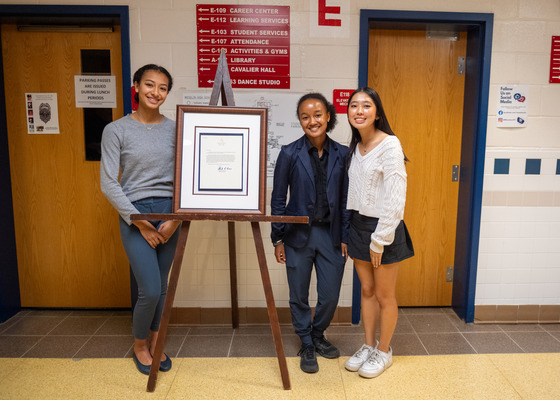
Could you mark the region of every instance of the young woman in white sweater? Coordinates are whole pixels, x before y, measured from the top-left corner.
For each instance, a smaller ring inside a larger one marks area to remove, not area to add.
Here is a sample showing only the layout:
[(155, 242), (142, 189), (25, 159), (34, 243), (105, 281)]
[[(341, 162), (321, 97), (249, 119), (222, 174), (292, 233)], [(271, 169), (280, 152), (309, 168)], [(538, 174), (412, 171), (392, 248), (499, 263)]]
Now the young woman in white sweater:
[[(348, 254), (352, 258), (361, 283), (361, 304), (366, 343), (346, 362), (346, 368), (351, 371), (358, 371), (361, 377), (370, 378), (378, 376), (392, 364), (392, 351), (390, 344), (397, 321), (398, 311), (396, 296), (396, 285), (399, 262), (414, 255), (412, 243), (403, 220), (406, 193), (407, 177), (405, 167), (405, 157), (400, 142), (390, 128), (379, 95), (372, 88), (360, 88), (353, 92), (349, 99), (347, 115), (352, 131), (348, 160), (349, 183), (347, 208), (352, 211), (349, 235)], [(380, 323), (380, 338), (376, 341), (376, 329)]]

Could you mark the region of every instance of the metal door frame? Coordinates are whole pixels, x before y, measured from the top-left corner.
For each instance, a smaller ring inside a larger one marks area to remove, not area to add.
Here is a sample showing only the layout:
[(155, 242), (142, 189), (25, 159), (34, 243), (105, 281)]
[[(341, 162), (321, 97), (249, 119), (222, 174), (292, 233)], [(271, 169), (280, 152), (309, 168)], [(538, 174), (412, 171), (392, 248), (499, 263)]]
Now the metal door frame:
[[(452, 300), (452, 307), (459, 317), (468, 322), (473, 322), (482, 202), (484, 168), (486, 144), (488, 105), (493, 25), (493, 14), (480, 13), (427, 12), (379, 10), (360, 10), (359, 53), (359, 87), (368, 85), (369, 32), (372, 26), (388, 29), (425, 29), (429, 26), (440, 24), (454, 27), (467, 33), (467, 47), (461, 153), (461, 159), (454, 273)], [(360, 282), (354, 269), (352, 312), (352, 323), (358, 323), (360, 319)]]
[[(18, 270), (12, 197), (7, 129), (6, 96), (4, 85), (3, 62), (0, 41), (0, 202), (0, 235), (3, 239), (0, 243), (0, 252), (2, 259), (0, 266), (0, 323), (6, 320), (21, 310)], [(121, 30), (121, 42), (123, 97), (123, 109), (125, 115), (131, 112), (131, 100), (129, 84), (131, 80), (129, 11), (128, 6), (91, 6), (69, 5), (19, 5), (0, 5), (0, 22), (15, 20), (19, 17), (31, 17), (44, 18), (47, 24), (52, 17), (73, 17), (88, 18), (111, 17), (118, 20)]]

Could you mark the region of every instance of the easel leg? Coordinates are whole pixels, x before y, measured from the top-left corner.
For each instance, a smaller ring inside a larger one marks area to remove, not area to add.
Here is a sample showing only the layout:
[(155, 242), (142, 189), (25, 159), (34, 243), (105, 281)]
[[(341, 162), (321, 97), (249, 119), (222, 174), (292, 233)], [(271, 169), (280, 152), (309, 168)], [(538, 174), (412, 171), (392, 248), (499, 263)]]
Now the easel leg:
[(237, 281), (236, 247), (235, 224), (233, 221), (229, 221), (228, 224), (229, 249), (230, 275), (231, 300), (232, 318), (232, 328), (235, 329), (239, 327), (239, 313), (238, 304)]
[(281, 374), (284, 389), (286, 390), (291, 389), (289, 374), (286, 361), (283, 343), (281, 335), (277, 311), (274, 300), (263, 244), (259, 223), (257, 222), (251, 222), (251, 223), (256, 249), (267, 305), (267, 309), (277, 356)]
[(152, 355), (153, 359), (148, 380), (147, 389), (148, 392), (154, 392), (161, 358), (166, 338), (167, 329), (169, 322), (180, 272), (190, 225), (190, 221), (183, 221), (181, 227), (169, 282), (161, 320), (154, 354)]

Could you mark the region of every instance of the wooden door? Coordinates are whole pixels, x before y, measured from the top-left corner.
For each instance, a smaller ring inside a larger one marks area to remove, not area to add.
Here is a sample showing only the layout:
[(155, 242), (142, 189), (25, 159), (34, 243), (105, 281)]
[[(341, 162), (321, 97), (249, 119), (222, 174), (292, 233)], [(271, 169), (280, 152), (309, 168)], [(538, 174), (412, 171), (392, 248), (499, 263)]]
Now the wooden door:
[(401, 141), (406, 155), (411, 160), (407, 164), (408, 184), (405, 219), (414, 243), (415, 257), (402, 263), (397, 284), (397, 295), (400, 306), (450, 306), (452, 297), (452, 282), (446, 282), (447, 267), (453, 266), (454, 260), (459, 181), (452, 182), (452, 167), (460, 164), (464, 83), (464, 75), (458, 73), (458, 57), (466, 57), (466, 35), (462, 33), (459, 40), (439, 39), (427, 39), (425, 31), (370, 30), (370, 38), (368, 84), (379, 92), (388, 118), (392, 128)]
[[(128, 262), (119, 235), (118, 216), (99, 189), (99, 161), (85, 161), (84, 123), (83, 110), (75, 107), (74, 76), (81, 75), (81, 49), (111, 49), (111, 74), (117, 76), (117, 87), (122, 89), (120, 39), (119, 29), (111, 33), (19, 32), (15, 25), (5, 23), (2, 27), (2, 45), (9, 148), (18, 266), (22, 307), (130, 307), (130, 283)], [(27, 126), (25, 93), (57, 93), (60, 134), (28, 134)], [(122, 116), (122, 92), (117, 88), (117, 109), (113, 109), (113, 119)]]

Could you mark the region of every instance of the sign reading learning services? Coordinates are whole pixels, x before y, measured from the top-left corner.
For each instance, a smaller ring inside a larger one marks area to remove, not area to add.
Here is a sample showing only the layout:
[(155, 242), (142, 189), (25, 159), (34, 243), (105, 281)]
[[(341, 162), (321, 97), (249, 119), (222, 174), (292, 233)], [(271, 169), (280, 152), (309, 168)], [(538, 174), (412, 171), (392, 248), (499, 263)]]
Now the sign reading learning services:
[(94, 75), (90, 76), (86, 75), (75, 75), (75, 88), (76, 108), (117, 108), (116, 97), (116, 80), (115, 76), (100, 76)]
[(252, 88), (285, 89), (290, 87), (290, 6), (259, 6), (212, 4), (197, 4), (197, 50), (199, 87), (212, 87), (221, 50), (225, 48), (230, 77), (234, 88)]

